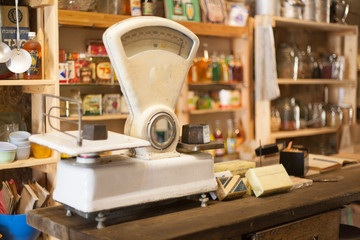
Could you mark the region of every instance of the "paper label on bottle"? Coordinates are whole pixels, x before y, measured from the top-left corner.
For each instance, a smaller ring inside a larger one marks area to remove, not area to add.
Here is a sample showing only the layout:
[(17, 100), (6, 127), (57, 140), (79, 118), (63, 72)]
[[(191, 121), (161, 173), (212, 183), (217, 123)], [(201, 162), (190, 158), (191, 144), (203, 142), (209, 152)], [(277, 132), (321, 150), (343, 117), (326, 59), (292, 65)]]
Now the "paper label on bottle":
[(111, 78), (111, 66), (110, 62), (100, 62), (96, 67), (96, 74), (98, 79), (105, 80), (110, 80)]
[(153, 14), (153, 6), (152, 2), (145, 2), (143, 3), (142, 4), (142, 11), (143, 15), (148, 16), (154, 15)]
[(134, 16), (141, 16), (141, 4), (140, 0), (130, 0), (131, 6), (131, 15)]
[(39, 52), (36, 50), (32, 50), (30, 51), (29, 52), (31, 56), (32, 60), (32, 62), (30, 67), (27, 71), (27, 74), (32, 74), (36, 75), (34, 74), (39, 74), (40, 61)]
[(227, 149), (227, 153), (230, 154), (236, 153), (237, 142), (236, 144), (236, 138), (228, 138), (226, 139)]

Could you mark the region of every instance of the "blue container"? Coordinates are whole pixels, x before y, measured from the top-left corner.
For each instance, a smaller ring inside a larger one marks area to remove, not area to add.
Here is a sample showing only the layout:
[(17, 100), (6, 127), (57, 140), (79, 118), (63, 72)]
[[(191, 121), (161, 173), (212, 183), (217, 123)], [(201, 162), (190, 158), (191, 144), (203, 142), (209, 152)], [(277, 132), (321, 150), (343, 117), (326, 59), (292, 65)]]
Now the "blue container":
[(2, 234), (4, 240), (33, 240), (37, 239), (40, 234), (40, 232), (27, 224), (26, 221), (26, 214), (20, 215), (6, 215), (0, 214), (0, 234)]

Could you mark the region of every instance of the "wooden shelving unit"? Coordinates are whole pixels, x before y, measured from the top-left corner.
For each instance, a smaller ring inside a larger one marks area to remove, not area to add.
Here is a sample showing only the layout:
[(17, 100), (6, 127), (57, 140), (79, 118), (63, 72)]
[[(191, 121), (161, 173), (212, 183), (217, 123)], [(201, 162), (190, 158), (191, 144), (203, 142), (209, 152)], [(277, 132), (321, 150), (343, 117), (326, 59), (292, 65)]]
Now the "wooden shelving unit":
[[(253, 20), (251, 17), (247, 26), (243, 27), (238, 27), (219, 24), (202, 23), (194, 22), (177, 22), (189, 29), (201, 38), (226, 39), (227, 43), (231, 50), (232, 54), (241, 56), (244, 69), (244, 83), (227, 83), (223, 82), (215, 83), (188, 84), (183, 90), (181, 94), (175, 111), (178, 117), (180, 125), (186, 124), (190, 122), (196, 123), (210, 120), (220, 116), (241, 119), (244, 126), (246, 126), (247, 135), (251, 140), (254, 136), (254, 128), (252, 104), (252, 93), (253, 89), (252, 84), (252, 58)], [(131, 18), (131, 16), (106, 14), (93, 12), (86, 12), (63, 10), (58, 10), (58, 22), (60, 26), (60, 32), (68, 33), (77, 29), (85, 32), (90, 36), (90, 31), (97, 32), (99, 37), (101, 31), (109, 27), (118, 22)], [(230, 110), (206, 110), (188, 111), (188, 103), (187, 95), (188, 91), (218, 91), (222, 89), (233, 90), (237, 90), (241, 91), (242, 105), (242, 109)], [(218, 112), (219, 116), (208, 118), (201, 118), (201, 114), (210, 114)], [(117, 120), (115, 119), (90, 118), (89, 121), (112, 120)], [(67, 85), (61, 85), (62, 88)], [(78, 87), (76, 84), (74, 87)]]
[[(280, 88), (280, 95), (288, 97), (296, 95), (295, 99), (306, 104), (310, 103), (314, 101), (321, 102), (327, 102), (334, 105), (350, 104), (355, 112), (356, 106), (356, 95), (357, 81), (356, 66), (357, 48), (358, 30), (357, 26), (328, 23), (322, 23), (311, 21), (283, 18), (285, 17), (273, 17), (272, 18), (272, 26), (274, 31), (275, 43), (311, 45), (313, 51), (334, 53), (345, 57), (345, 62), (344, 80), (328, 79), (277, 79), (277, 82)], [(339, 130), (336, 128), (303, 129), (294, 131), (287, 131), (271, 132), (271, 104), (270, 100), (256, 100), (255, 105), (256, 139), (261, 141), (264, 144), (271, 143), (281, 138), (286, 138), (310, 136), (315, 136), (325, 134), (336, 134)]]
[[(58, 72), (58, 49), (57, 12), (57, 1), (51, 0), (29, 0), (30, 7), (37, 8), (33, 11), (31, 11), (32, 16), (30, 16), (36, 24), (30, 26), (30, 31), (35, 31), (37, 34), (37, 40), (42, 44), (42, 57), (43, 75), (42, 79), (36, 80), (16, 80), (8, 79), (0, 80), (0, 86), (17, 86), (22, 87), (22, 92), (30, 94), (31, 98), (31, 134), (37, 134), (41, 132), (42, 119), (40, 111), (41, 111), (41, 94), (46, 93), (48, 94), (59, 95)], [(51, 186), (54, 180), (53, 176), (43, 174), (46, 173), (55, 173), (56, 169), (56, 164), (60, 158), (58, 153), (54, 152), (50, 158), (38, 159), (31, 157), (25, 160), (15, 160), (14, 162), (6, 164), (0, 164), (0, 170), (23, 168), (30, 167), (41, 171), (35, 174), (42, 174), (41, 179), (42, 177), (45, 183), (45, 177), (47, 180), (47, 186), (51, 191)], [(51, 101), (51, 100), (47, 102), (47, 107), (57, 105), (57, 101)], [(58, 128), (59, 124), (56, 120), (51, 123)]]

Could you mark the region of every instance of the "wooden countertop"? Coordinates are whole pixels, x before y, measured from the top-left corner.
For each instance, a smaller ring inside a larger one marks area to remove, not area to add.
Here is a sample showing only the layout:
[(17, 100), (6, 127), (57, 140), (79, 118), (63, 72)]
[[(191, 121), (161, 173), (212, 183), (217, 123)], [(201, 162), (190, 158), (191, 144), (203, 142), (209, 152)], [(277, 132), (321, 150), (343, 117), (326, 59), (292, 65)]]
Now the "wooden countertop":
[(352, 202), (360, 200), (360, 167), (358, 164), (310, 177), (314, 179), (321, 178), (337, 178), (338, 182), (314, 182), (312, 186), (266, 197), (255, 198), (250, 196), (226, 202), (211, 202), (207, 208), (196, 207), (200, 204), (192, 200), (179, 200), (165, 205), (161, 205), (142, 211), (134, 211), (132, 216), (112, 219), (104, 223), (110, 225), (102, 229), (96, 229), (96, 223), (82, 218), (76, 215), (66, 218), (64, 208), (60, 206), (38, 209), (29, 212), (27, 216), (28, 224), (46, 233), (61, 239), (91, 240), (96, 239), (187, 239), (239, 239), (244, 234), (256, 231), (335, 209)]

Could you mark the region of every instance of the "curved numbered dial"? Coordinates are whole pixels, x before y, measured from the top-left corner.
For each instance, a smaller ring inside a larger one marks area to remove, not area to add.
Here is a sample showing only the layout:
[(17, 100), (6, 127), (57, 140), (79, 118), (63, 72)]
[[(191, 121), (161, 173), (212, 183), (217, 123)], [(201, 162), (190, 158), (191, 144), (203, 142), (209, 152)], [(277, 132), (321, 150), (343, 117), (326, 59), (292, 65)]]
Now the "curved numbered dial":
[(151, 50), (162, 50), (172, 52), (186, 59), (188, 58), (191, 50), (193, 46), (193, 40), (184, 34), (174, 29), (166, 27), (160, 26), (148, 26), (135, 29), (128, 32), (121, 36), (121, 40), (127, 57), (133, 56), (141, 52)]

